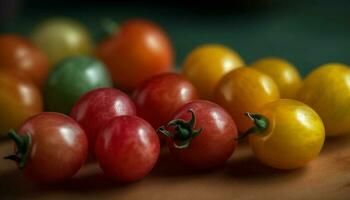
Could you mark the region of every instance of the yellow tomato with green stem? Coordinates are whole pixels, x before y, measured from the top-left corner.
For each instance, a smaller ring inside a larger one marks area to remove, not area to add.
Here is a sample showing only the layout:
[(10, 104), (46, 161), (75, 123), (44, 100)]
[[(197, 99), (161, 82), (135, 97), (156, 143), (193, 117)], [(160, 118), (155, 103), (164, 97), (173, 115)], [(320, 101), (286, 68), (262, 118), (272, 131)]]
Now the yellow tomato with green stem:
[(302, 79), (296, 67), (286, 60), (284, 59), (273, 57), (269, 57), (258, 60), (252, 64), (250, 66), (257, 70), (258, 70), (270, 76), (275, 82), (279, 88), (281, 98), (294, 98), (298, 90), (302, 84)]
[(263, 163), (271, 167), (279, 169), (293, 169), (305, 166), (309, 162), (317, 157), (323, 146), (325, 138), (325, 130), (321, 119), (313, 109), (306, 105), (298, 101), (289, 99), (280, 99), (266, 104), (256, 113), (246, 113), (248, 119), (250, 119), (254, 124), (248, 131), (240, 136), (240, 138), (249, 135), (249, 143), (256, 157)]
[(279, 91), (277, 86), (273, 80), (269, 76), (251, 68), (243, 67), (234, 70), (224, 76), (220, 81), (215, 90), (215, 94), (214, 101), (220, 105), (228, 111), (235, 121), (237, 125), (240, 132), (246, 131), (253, 124), (250, 120), (244, 116), (244, 112), (254, 112), (258, 111), (260, 107), (269, 102), (279, 99)]
[(326, 64), (317, 68), (306, 77), (302, 86), (297, 95), (297, 99), (312, 107), (321, 117), (325, 126), (327, 136), (333, 136), (345, 134), (350, 134), (350, 69), (347, 65), (335, 63), (329, 63), (331, 64)]
[(191, 81), (193, 85), (197, 88), (201, 98), (206, 99), (212, 99), (215, 87), (221, 78), (227, 73), (233, 69), (244, 66), (245, 64), (241, 57), (234, 51), (222, 45), (216, 44), (206, 44), (198, 47), (191, 52), (186, 58), (184, 63), (182, 72), (187, 79)]

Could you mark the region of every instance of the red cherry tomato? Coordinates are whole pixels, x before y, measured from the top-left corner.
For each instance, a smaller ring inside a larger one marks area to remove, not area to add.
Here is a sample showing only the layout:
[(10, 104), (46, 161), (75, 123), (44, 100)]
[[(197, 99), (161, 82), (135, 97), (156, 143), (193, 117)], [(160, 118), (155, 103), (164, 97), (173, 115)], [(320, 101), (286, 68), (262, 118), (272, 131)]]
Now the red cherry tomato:
[(227, 112), (219, 106), (209, 101), (196, 100), (186, 104), (177, 110), (172, 117), (172, 121), (168, 123), (168, 125), (160, 128), (159, 131), (169, 137), (167, 142), (171, 152), (181, 163), (193, 169), (197, 169), (201, 170), (213, 168), (221, 165), (230, 158), (235, 149), (237, 133), (237, 128), (235, 123)]
[(10, 138), (14, 140), (16, 145), (16, 154), (6, 158), (14, 160), (18, 163), (18, 167), (23, 170), (24, 175), (28, 178), (34, 181), (43, 183), (52, 182), (58, 182), (63, 181), (73, 176), (83, 165), (87, 157), (88, 148), (87, 139), (85, 133), (75, 121), (69, 117), (59, 113), (43, 112), (32, 117), (25, 121), (19, 129), (18, 128), (17, 134), (13, 131), (9, 133)]
[(136, 109), (134, 104), (130, 98), (126, 94), (119, 90), (111, 88), (99, 88), (91, 91), (83, 95), (75, 104), (70, 115), (74, 119), (81, 125), (87, 135), (89, 143), (89, 148), (90, 152), (94, 152), (94, 148), (97, 135), (100, 128), (113, 118), (117, 116), (126, 115), (136, 115)]
[(175, 73), (167, 73), (152, 77), (146, 81), (135, 91), (134, 96), (134, 101), (136, 105), (139, 116), (148, 121), (156, 130), (160, 126), (169, 121), (173, 113), (180, 107), (186, 103), (193, 100), (198, 99), (198, 95), (195, 88), (187, 79), (180, 75)]
[(118, 181), (125, 182), (139, 180), (149, 173), (155, 164), (159, 156), (160, 146), (158, 136), (152, 126), (142, 119), (136, 116), (121, 116), (113, 118), (106, 126), (102, 128), (97, 137), (95, 149), (95, 153), (100, 166), (108, 177)]
[(161, 28), (149, 21), (143, 20), (129, 20), (120, 27), (119, 32), (115, 34), (100, 44), (97, 51), (97, 56), (103, 60), (111, 72), (114, 83), (119, 87), (128, 90), (132, 90), (139, 86), (140, 83), (154, 75), (170, 71), (173, 63), (173, 50), (169, 40)]
[(19, 36), (15, 35), (8, 34), (0, 35), (0, 68), (4, 68), (14, 70), (19, 72), (29, 77), (37, 86), (41, 88), (43, 84), (46, 80), (48, 75), (49, 69), (49, 65), (47, 57), (42, 51), (35, 46), (28, 40)]

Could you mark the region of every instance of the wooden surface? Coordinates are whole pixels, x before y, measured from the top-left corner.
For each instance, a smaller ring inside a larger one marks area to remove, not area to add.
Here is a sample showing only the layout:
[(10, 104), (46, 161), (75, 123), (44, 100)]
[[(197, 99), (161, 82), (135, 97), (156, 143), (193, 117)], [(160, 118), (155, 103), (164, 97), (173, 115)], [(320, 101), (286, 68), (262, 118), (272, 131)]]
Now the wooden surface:
[[(320, 156), (306, 167), (301, 169), (289, 171), (281, 171), (262, 166), (253, 156), (247, 144), (241, 144), (226, 165), (221, 168), (210, 172), (198, 173), (187, 171), (169, 157), (167, 151), (163, 152), (159, 162), (150, 175), (139, 181), (134, 183), (121, 185), (110, 181), (104, 177), (97, 164), (90, 161), (69, 181), (58, 185), (40, 186), (27, 181), (11, 162), (0, 159), (0, 199), (4, 200), (11, 199), (114, 199), (122, 200), (143, 199), (151, 200), (198, 199), (204, 200), (209, 199), (231, 200), (235, 199), (244, 200), (252, 199), (285, 200), (293, 199), (322, 200), (350, 200), (350, 136), (328, 139)], [(0, 141), (0, 150), (1, 156), (7, 155), (12, 149), (10, 141)]]

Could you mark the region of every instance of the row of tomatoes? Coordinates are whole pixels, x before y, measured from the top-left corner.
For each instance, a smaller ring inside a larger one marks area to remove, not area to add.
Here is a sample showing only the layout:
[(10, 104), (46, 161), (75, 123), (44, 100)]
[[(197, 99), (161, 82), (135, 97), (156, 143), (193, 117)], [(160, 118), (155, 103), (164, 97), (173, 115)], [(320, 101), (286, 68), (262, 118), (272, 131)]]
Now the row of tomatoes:
[[(156, 130), (161, 139), (165, 141), (173, 155), (186, 166), (199, 170), (212, 168), (222, 165), (232, 154), (238, 140), (248, 136), (250, 144), (257, 158), (267, 165), (281, 169), (291, 169), (303, 166), (318, 155), (324, 142), (325, 132), (330, 135), (339, 135), (350, 131), (350, 109), (348, 103), (350, 99), (350, 68), (341, 64), (329, 64), (318, 68), (302, 81), (295, 67), (285, 60), (276, 58), (268, 58), (260, 60), (247, 67), (239, 55), (232, 50), (221, 45), (204, 45), (197, 48), (186, 57), (181, 74), (170, 73), (173, 54), (169, 41), (159, 27), (147, 21), (135, 20), (124, 24), (119, 31), (102, 42), (99, 46), (97, 54), (104, 64), (95, 58), (84, 56), (76, 56), (64, 59), (56, 64), (47, 77), (39, 68), (40, 64), (30, 65), (37, 59), (28, 59), (30, 54), (28, 50), (14, 51), (1, 47), (5, 40), (0, 40), (0, 55), (1, 67), (7, 66), (6, 70), (0, 70), (1, 118), (1, 132), (5, 132), (9, 127), (16, 128), (25, 118), (41, 111), (42, 103), (39, 89), (30, 82), (34, 81), (43, 90), (44, 100), (47, 110), (70, 114), (70, 117), (57, 113), (40, 113), (28, 119), (16, 131), (10, 131), (9, 135), (16, 143), (16, 154), (6, 157), (16, 161), (23, 170), (25, 175), (40, 182), (53, 182), (65, 180), (75, 174), (85, 161), (89, 149), (107, 175), (119, 181), (132, 181), (142, 178), (152, 169), (158, 158), (160, 145)], [(64, 34), (56, 32), (64, 30), (62, 26), (53, 32), (52, 26), (58, 24), (48, 21), (34, 32), (41, 41), (42, 48), (48, 57), (58, 52), (71, 52), (66, 49), (54, 50), (49, 48), (59, 47), (63, 42), (50, 45), (51, 37)], [(118, 87), (133, 94), (131, 98), (120, 90), (110, 88), (94, 89), (112, 86), (112, 81)], [(37, 83), (34, 75), (42, 77)], [(50, 64), (55, 63), (51, 57)], [(212, 102), (198, 99), (206, 99)]]

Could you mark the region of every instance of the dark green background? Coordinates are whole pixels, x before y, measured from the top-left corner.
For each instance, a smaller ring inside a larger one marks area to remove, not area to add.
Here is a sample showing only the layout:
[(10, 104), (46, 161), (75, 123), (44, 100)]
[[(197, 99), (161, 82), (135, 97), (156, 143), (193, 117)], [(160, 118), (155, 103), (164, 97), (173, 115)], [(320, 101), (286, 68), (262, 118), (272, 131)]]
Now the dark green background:
[(15, 32), (27, 35), (32, 29), (34, 25), (43, 19), (52, 16), (70, 16), (80, 21), (86, 25), (97, 39), (101, 32), (99, 24), (101, 18), (108, 17), (121, 21), (131, 18), (140, 17), (153, 20), (161, 25), (168, 33), (176, 50), (176, 59), (177, 65), (181, 64), (186, 54), (190, 52), (195, 46), (205, 43), (222, 43), (238, 51), (248, 63), (265, 56), (279, 56), (287, 59), (294, 63), (301, 71), (304, 76), (313, 68), (327, 62), (342, 62), (350, 65), (350, 1), (345, 0), (331, 1), (314, 0), (278, 1), (263, 1), (256, 4), (252, 0), (249, 4), (245, 3), (230, 5), (222, 1), (201, 2), (181, 1), (177, 3), (138, 2), (98, 1), (74, 1), (76, 2), (56, 1), (23, 1), (15, 16), (1, 25), (0, 32)]

